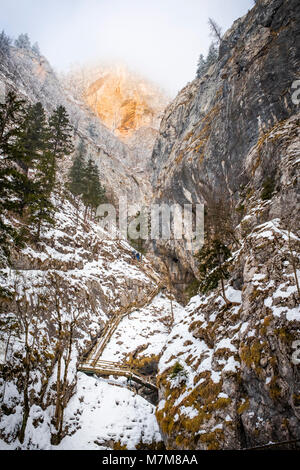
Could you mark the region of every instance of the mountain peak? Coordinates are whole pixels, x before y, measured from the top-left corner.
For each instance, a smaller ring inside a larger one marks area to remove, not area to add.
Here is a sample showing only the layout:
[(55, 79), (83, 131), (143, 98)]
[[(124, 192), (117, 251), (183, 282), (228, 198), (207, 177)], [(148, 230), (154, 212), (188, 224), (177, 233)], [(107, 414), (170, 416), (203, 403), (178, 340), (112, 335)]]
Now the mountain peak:
[(146, 79), (131, 71), (124, 65), (117, 64), (110, 66), (103, 66), (94, 68), (89, 70), (85, 70), (85, 79), (82, 88), (82, 96), (84, 100), (100, 119), (117, 137), (126, 142), (141, 128), (152, 128), (158, 130), (162, 114), (169, 101), (165, 93), (157, 86)]

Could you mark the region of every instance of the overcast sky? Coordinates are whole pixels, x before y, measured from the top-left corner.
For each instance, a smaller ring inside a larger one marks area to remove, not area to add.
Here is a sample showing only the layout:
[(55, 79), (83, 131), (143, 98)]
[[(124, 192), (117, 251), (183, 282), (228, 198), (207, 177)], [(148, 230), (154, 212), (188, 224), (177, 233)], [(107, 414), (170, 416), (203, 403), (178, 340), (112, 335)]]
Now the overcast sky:
[(174, 94), (195, 77), (197, 59), (201, 53), (206, 54), (211, 40), (207, 23), (208, 16), (212, 17), (223, 27), (224, 31), (230, 27), (234, 20), (243, 15), (253, 6), (253, 0), (0, 0), (0, 29), (4, 28), (7, 33), (15, 37), (22, 32), (27, 32), (33, 42), (38, 41), (42, 53), (46, 56), (57, 71), (66, 71), (73, 63), (83, 64), (98, 61), (122, 62), (166, 89), (169, 93)]

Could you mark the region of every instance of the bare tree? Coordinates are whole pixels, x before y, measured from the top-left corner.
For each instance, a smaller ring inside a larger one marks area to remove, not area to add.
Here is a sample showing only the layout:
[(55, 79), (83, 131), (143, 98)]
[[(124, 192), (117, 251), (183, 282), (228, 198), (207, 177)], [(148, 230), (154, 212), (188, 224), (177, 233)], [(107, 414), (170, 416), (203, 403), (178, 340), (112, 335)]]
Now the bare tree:
[[(30, 373), (32, 369), (35, 358), (35, 350), (39, 331), (37, 319), (40, 312), (40, 300), (38, 296), (35, 300), (33, 294), (28, 293), (28, 289), (24, 283), (21, 287), (22, 291), (21, 295), (17, 294), (16, 301), (16, 315), (22, 332), (24, 336), (24, 344), (25, 356), (23, 360), (24, 369), (23, 370), (23, 416), (21, 428), (19, 432), (19, 440), (22, 444), (24, 441), (26, 428), (31, 406), (31, 401), (29, 395), (30, 377)], [(18, 293), (18, 284), (19, 280), (16, 280), (15, 287), (15, 292)]]
[(208, 22), (211, 34), (211, 35), (215, 40), (218, 44), (220, 44), (222, 40), (222, 29), (213, 18), (209, 18)]
[(68, 402), (73, 393), (75, 383), (69, 383), (69, 367), (71, 362), (74, 343), (79, 331), (83, 324), (84, 314), (90, 307), (88, 300), (83, 299), (75, 305), (72, 296), (72, 291), (67, 294), (63, 281), (56, 272), (51, 276), (49, 289), (54, 308), (52, 318), (54, 317), (54, 321), (56, 329), (55, 362), (57, 367), (56, 374), (56, 387), (55, 410), (54, 421), (56, 430), (56, 434), (52, 437), (52, 443), (55, 445), (59, 444), (63, 436), (64, 412)]

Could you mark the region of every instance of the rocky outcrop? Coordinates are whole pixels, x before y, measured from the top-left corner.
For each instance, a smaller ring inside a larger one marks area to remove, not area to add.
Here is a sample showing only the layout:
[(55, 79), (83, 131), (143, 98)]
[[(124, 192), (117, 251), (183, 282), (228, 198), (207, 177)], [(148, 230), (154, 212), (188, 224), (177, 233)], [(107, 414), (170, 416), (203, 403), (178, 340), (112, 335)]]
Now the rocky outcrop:
[[(152, 158), (154, 168), (153, 183), (157, 202), (196, 203), (205, 202), (211, 194), (222, 193), (222, 197), (231, 199), (238, 207), (241, 203), (243, 189), (251, 181), (258, 189), (268, 177), (274, 179), (276, 187), (280, 187), (280, 175), (282, 170), (286, 140), (281, 141), (280, 126), (299, 113), (299, 107), (292, 102), (292, 84), (299, 77), (300, 59), (298, 44), (300, 7), (297, 1), (274, 0), (270, 2), (262, 0), (243, 18), (237, 20), (223, 38), (217, 62), (209, 68), (205, 76), (188, 84), (166, 110), (160, 129), (160, 135), (156, 142)], [(193, 257), (174, 242), (168, 249), (171, 258), (178, 258), (182, 266), (181, 270), (189, 275), (197, 272)], [(274, 128), (279, 131), (269, 147), (265, 145)], [(261, 146), (254, 166), (253, 152), (257, 145)], [(161, 244), (161, 251), (165, 251), (165, 244)], [(297, 138), (290, 133), (291, 140)]]
[[(211, 67), (203, 78), (196, 80), (183, 89), (166, 111), (152, 158), (155, 169), (153, 180), (158, 202), (199, 203), (220, 195), (231, 203), (236, 217), (235, 227), (236, 243), (232, 244), (233, 256), (230, 262), (230, 278), (225, 287), (229, 303), (225, 304), (220, 288), (205, 296), (197, 295), (177, 317), (159, 365), (160, 402), (157, 409), (157, 416), (167, 449), (241, 449), (300, 438), (299, 429), (299, 398), (300, 384), (299, 365), (295, 358), (295, 342), (299, 340), (300, 312), (299, 271), (299, 153), (300, 149), (299, 108), (292, 100), (292, 83), (299, 75), (300, 57), (298, 48), (300, 8), (298, 2), (281, 0), (265, 1), (261, 0), (244, 18), (238, 19), (223, 38), (217, 63)], [(162, 255), (171, 268), (174, 259), (184, 275), (198, 274), (193, 255), (184, 251), (179, 243), (159, 242), (156, 255)]]
[(161, 116), (167, 103), (167, 99), (159, 89), (145, 80), (131, 73), (123, 66), (99, 70), (97, 79), (92, 82), (84, 92), (84, 96), (87, 103), (99, 117), (102, 122), (122, 140), (126, 141), (133, 136), (136, 131), (143, 127), (155, 129), (159, 128)]
[[(234, 256), (231, 281), (226, 288), (226, 294), (230, 303), (226, 305), (219, 290), (205, 297), (198, 296), (192, 299), (186, 309), (177, 316), (159, 364), (160, 402), (157, 411), (157, 417), (167, 448), (211, 450), (218, 449), (240, 449), (300, 438), (299, 427), (300, 415), (299, 400), (300, 382), (299, 365), (293, 361), (294, 344), (299, 338), (300, 315), (299, 300), (292, 264), (286, 261), (289, 257), (289, 249), (286, 243), (287, 232), (279, 228), (277, 220), (256, 227), (244, 240), (243, 245)], [(242, 279), (241, 291), (232, 287), (240, 274)], [(293, 250), (299, 245), (299, 239), (292, 235)]]
[[(132, 72), (122, 65), (109, 66), (85, 67), (71, 71), (61, 79), (65, 87), (72, 96), (86, 104), (106, 127), (123, 145), (127, 155), (121, 157), (122, 163), (126, 172), (130, 172), (140, 185), (140, 189), (143, 194), (144, 200), (149, 201), (152, 191), (152, 187), (150, 183), (152, 171), (151, 162), (151, 156), (163, 113), (169, 101), (168, 97), (154, 84)], [(134, 194), (137, 204), (142, 200)], [(134, 189), (134, 180), (132, 185)]]

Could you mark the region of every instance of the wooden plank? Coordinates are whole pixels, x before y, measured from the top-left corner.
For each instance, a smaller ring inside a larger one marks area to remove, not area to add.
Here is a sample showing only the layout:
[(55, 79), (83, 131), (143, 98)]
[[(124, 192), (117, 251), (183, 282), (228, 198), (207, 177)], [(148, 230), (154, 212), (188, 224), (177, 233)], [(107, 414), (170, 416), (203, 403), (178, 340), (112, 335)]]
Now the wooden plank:
[(119, 376), (124, 376), (146, 387), (156, 391), (158, 390), (156, 386), (149, 381), (144, 377), (137, 374), (129, 369), (125, 370), (114, 368), (116, 369), (105, 368), (101, 368), (85, 367), (83, 366), (78, 368), (79, 371), (89, 373), (93, 373), (106, 376), (112, 375)]

